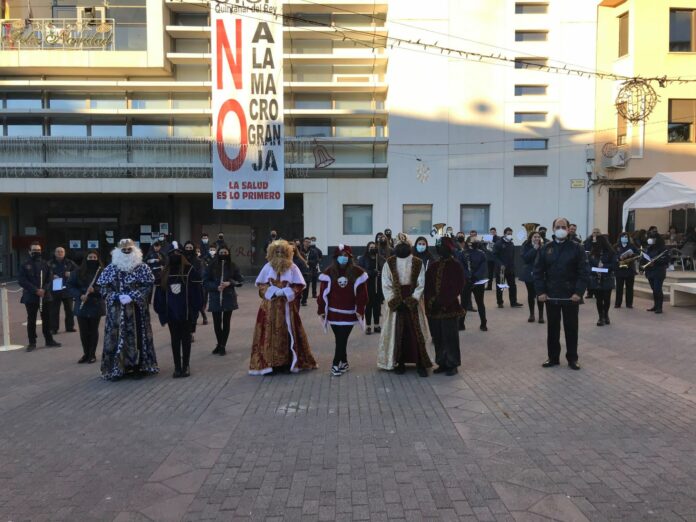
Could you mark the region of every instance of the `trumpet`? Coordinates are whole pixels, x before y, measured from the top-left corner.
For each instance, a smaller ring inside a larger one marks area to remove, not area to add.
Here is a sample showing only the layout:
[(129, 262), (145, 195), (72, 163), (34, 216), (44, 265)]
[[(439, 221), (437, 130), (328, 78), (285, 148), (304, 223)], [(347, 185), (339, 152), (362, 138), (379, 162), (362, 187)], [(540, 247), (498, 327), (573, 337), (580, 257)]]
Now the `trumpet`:
[(671, 253), (671, 249), (666, 249), (658, 255), (640, 267), (641, 272), (642, 271), (646, 271), (645, 270), (652, 267), (656, 261), (660, 259), (662, 257)]

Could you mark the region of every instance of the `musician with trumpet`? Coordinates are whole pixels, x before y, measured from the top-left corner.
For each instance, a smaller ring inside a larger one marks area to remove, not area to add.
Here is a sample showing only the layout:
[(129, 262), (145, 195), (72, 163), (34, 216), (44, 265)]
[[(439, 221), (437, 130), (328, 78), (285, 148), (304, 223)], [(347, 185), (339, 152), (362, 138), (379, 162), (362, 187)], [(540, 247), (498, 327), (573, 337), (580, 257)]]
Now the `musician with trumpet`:
[(660, 235), (655, 227), (648, 231), (647, 238), (647, 251), (643, 253), (643, 257), (641, 261), (641, 271), (644, 271), (652, 290), (654, 303), (648, 311), (658, 314), (663, 313), (663, 305), (664, 295), (662, 287), (666, 274), (666, 269), (669, 263), (669, 249), (666, 248), (664, 240)]
[(616, 287), (615, 308), (621, 308), (623, 301), (625, 287), (626, 308), (633, 309), (633, 293), (636, 270), (635, 266), (636, 262), (642, 257), (642, 250), (631, 240), (630, 236), (626, 231), (620, 235), (618, 243), (614, 246), (618, 259), (618, 266), (615, 273)]
[(592, 291), (595, 298), (598, 315), (598, 319), (597, 326), (610, 325), (610, 320), (608, 315), (611, 299), (611, 293), (615, 286), (614, 276), (617, 265), (617, 256), (610, 244), (607, 236), (600, 233), (592, 244), (588, 260), (590, 265), (591, 273), (589, 280), (589, 287)]
[(103, 268), (97, 250), (90, 250), (85, 259), (77, 270), (73, 271), (67, 283), (67, 294), (74, 299), (74, 314), (77, 319), (83, 352), (83, 356), (78, 360), (79, 364), (87, 363), (91, 364), (96, 362), (96, 352), (99, 339), (99, 328), (101, 319), (106, 313), (105, 303), (96, 282)]
[(18, 277), (18, 281), (23, 290), (21, 301), (25, 306), (27, 311), (27, 330), (29, 342), (26, 349), (29, 353), (36, 348), (36, 341), (37, 337), (36, 328), (37, 315), (41, 315), (42, 329), (46, 347), (58, 347), (62, 345), (56, 342), (51, 334), (50, 309), (50, 303), (52, 299), (51, 289), (53, 279), (51, 269), (47, 262), (42, 259), (42, 247), (40, 243), (34, 241), (30, 247), (30, 258), (22, 264)]
[(212, 353), (221, 356), (226, 355), (226, 346), (230, 331), (230, 324), (233, 311), (238, 309), (237, 295), (235, 288), (242, 286), (243, 279), (237, 265), (232, 261), (229, 248), (223, 243), (219, 248), (216, 254), (208, 264), (204, 281), (204, 285), (208, 294), (208, 311), (212, 314), (216, 342), (216, 346)]
[(521, 308), (523, 305), (517, 301), (517, 291), (515, 269), (515, 249), (513, 241), (513, 232), (510, 227), (506, 227), (502, 238), (494, 245), (493, 254), (496, 264), (496, 299), (499, 308), (503, 308), (503, 290), (500, 285), (506, 284), (508, 289), (511, 308)]

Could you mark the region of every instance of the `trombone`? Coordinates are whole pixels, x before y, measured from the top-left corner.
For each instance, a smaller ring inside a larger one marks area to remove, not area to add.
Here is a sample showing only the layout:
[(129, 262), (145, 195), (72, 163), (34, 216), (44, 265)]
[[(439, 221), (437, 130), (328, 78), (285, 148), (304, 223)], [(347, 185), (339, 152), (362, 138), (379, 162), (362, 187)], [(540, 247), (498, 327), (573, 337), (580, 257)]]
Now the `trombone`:
[(655, 257), (653, 258), (645, 264), (640, 267), (640, 270), (644, 272), (646, 269), (651, 268), (654, 263), (662, 257), (667, 254), (671, 254), (671, 250), (669, 249), (665, 249), (665, 250)]

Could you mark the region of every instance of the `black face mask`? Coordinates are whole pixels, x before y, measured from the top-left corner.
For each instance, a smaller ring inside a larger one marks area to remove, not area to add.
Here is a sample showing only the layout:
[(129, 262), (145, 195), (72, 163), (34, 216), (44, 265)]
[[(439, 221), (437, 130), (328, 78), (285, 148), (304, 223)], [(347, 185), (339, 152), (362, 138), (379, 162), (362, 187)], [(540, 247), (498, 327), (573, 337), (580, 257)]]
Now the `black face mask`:
[(375, 247), (370, 247), (372, 248), (369, 248), (368, 252), (373, 255), (376, 254), (377, 250)]
[(99, 261), (97, 260), (86, 260), (86, 266), (88, 270), (92, 271), (96, 271), (99, 267)]
[(462, 243), (466, 242), (465, 241), (465, 237), (461, 236), (458, 236), (457, 238), (457, 242)]
[(541, 238), (544, 239), (546, 238), (546, 231), (543, 231), (539, 233)]
[(230, 258), (230, 255), (228, 254), (226, 255), (219, 255), (218, 258), (222, 261), (229, 262)]
[(380, 245), (381, 244), (385, 244), (387, 243), (387, 239), (383, 237), (379, 240)]
[(408, 244), (404, 243), (401, 243), (395, 247), (395, 255), (400, 258), (404, 258), (408, 257), (411, 253), (411, 248)]
[(193, 258), (195, 255), (195, 251), (193, 250), (184, 250), (184, 251), (183, 255), (188, 259)]
[(41, 252), (30, 252), (30, 255), (32, 259), (40, 259), (41, 257)]
[(177, 254), (170, 254), (169, 257), (169, 264), (176, 267), (181, 265), (181, 254), (175, 253)]

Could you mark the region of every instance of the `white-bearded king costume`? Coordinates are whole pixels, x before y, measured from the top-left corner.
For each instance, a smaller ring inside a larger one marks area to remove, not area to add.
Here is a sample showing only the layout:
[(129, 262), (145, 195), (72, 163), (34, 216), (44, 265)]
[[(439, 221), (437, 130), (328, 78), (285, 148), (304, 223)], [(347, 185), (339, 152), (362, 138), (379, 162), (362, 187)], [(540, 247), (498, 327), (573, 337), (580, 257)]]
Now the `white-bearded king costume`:
[[(107, 310), (105, 325), (103, 352), (101, 368), (102, 377), (109, 380), (120, 378), (127, 374), (153, 374), (159, 372), (153, 341), (148, 302), (149, 296), (154, 284), (154, 277), (149, 267), (142, 262), (142, 253), (129, 238), (120, 241), (117, 248), (112, 251), (112, 263), (107, 266), (101, 274), (97, 282), (105, 299)], [(124, 253), (121, 249), (131, 249), (131, 253)]]
[(299, 309), (300, 297), (306, 285), (300, 270), (292, 261), (292, 248), (284, 239), (270, 243), (266, 256), (268, 261), (255, 281), (262, 301), (258, 310), (250, 361), (249, 374), (254, 375), (264, 375), (272, 372), (274, 368), (288, 368), (292, 373), (305, 369), (315, 369), (317, 365), (312, 353), (300, 318)]

